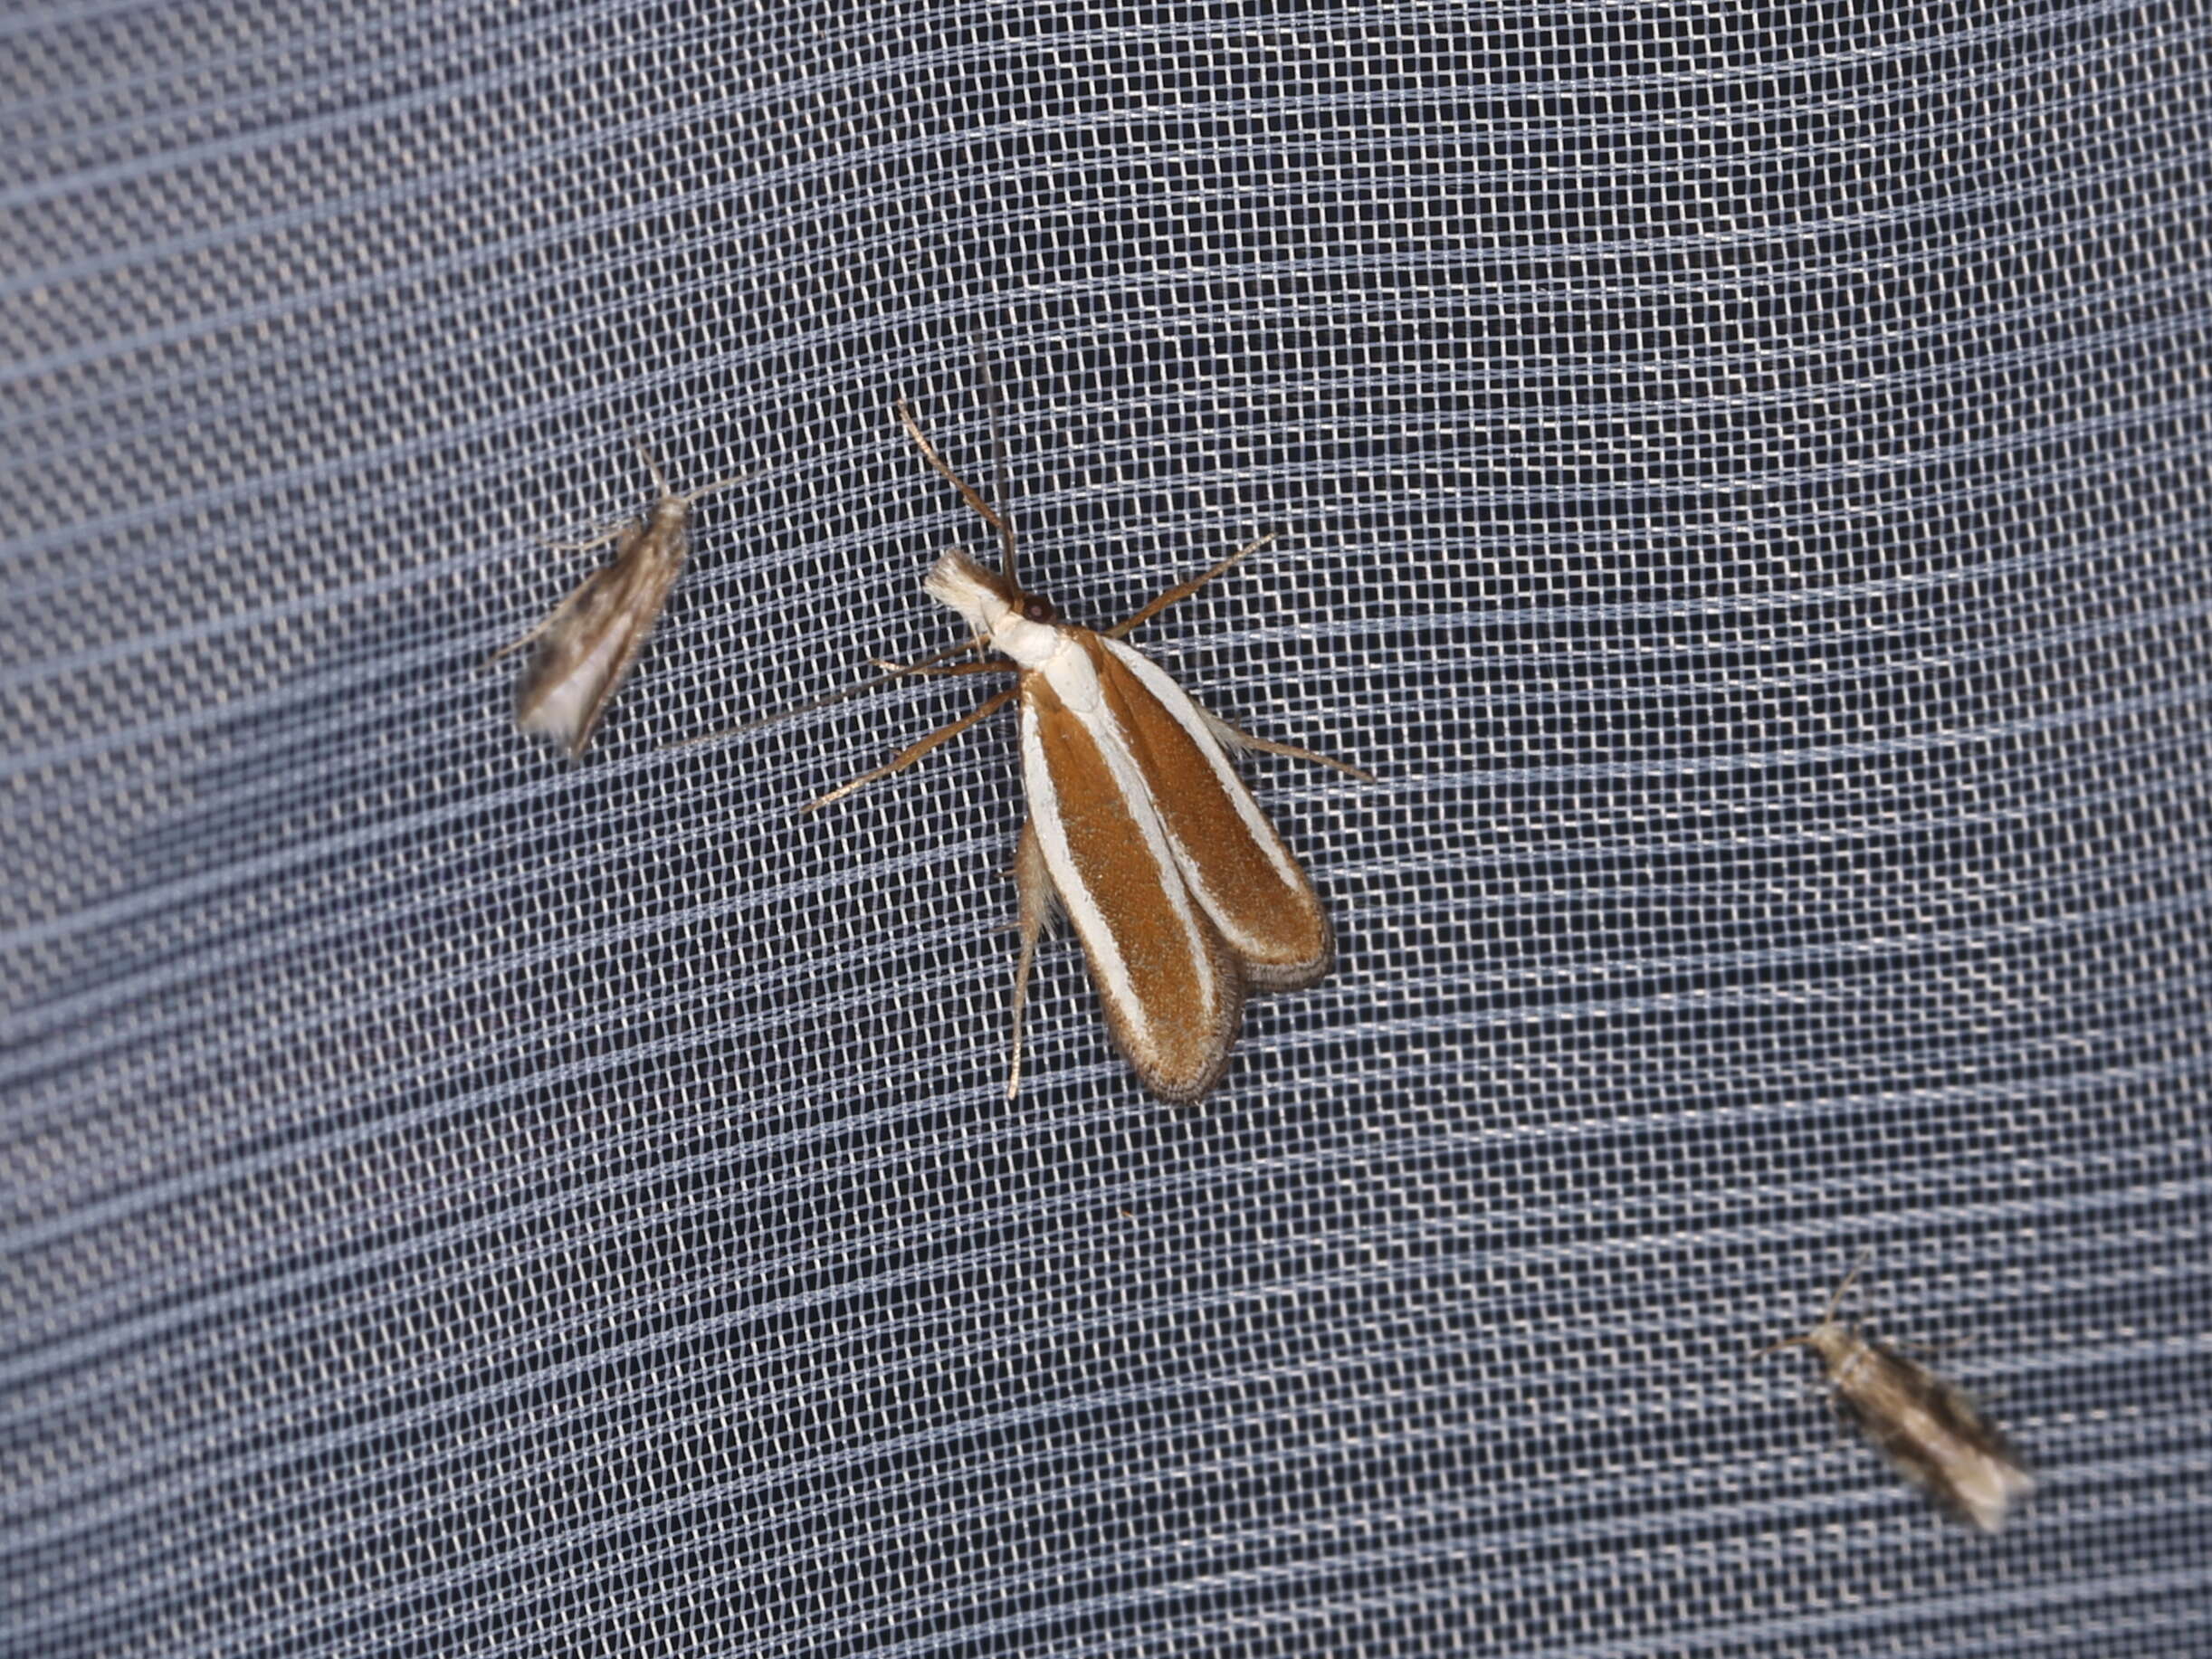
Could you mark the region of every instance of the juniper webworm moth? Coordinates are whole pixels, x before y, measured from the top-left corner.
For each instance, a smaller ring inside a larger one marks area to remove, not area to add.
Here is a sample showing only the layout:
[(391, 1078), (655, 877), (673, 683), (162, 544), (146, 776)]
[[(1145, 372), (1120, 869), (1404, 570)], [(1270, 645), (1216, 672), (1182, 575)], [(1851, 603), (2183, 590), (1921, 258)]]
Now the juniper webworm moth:
[(2002, 1433), (1963, 1390), (1907, 1355), (1902, 1346), (1864, 1335), (1858, 1327), (1837, 1320), (1838, 1308), (1865, 1261), (1864, 1254), (1832, 1296), (1821, 1320), (1810, 1330), (1771, 1345), (1760, 1357), (1796, 1346), (1811, 1349), (1825, 1368), (1830, 1398), (1840, 1415), (1856, 1425), (1894, 1468), (1946, 1513), (1988, 1534), (2000, 1530), (2012, 1506), (2030, 1493), (2033, 1483)]
[(957, 550), (939, 559), (924, 586), (974, 629), (975, 643), (1012, 661), (934, 667), (953, 651), (899, 672), (1013, 672), (1015, 683), (870, 772), (810, 803), (813, 811), (901, 769), (1011, 702), (1018, 708), (1021, 768), (1029, 810), (1014, 860), (1020, 943), (1014, 994), (1008, 1098), (1020, 1090), (1023, 1017), (1036, 946), (1055, 911), (1064, 911), (1082, 949), (1114, 1042), (1147, 1089), (1169, 1103), (1197, 1102), (1223, 1077), (1249, 991), (1309, 987), (1329, 972), (1335, 952), (1333, 928), (1304, 872), (1235, 772), (1230, 753), (1253, 748), (1318, 762), (1373, 782), (1370, 774), (1305, 749), (1252, 737), (1207, 712), (1157, 666), (1124, 642), (1129, 634), (1273, 539), (1254, 543), (1157, 597), (1120, 625), (1099, 632), (1065, 621), (1051, 600), (1021, 584), (1010, 515), (985, 500), (947, 464), (901, 399), (897, 416), (929, 463), (987, 524), (1001, 544), (998, 568), (989, 570)]
[(554, 544), (560, 551), (583, 551), (613, 543), (615, 550), (609, 562), (585, 578), (548, 617), (526, 634), (493, 653), (493, 661), (526, 645), (537, 644), (516, 686), (515, 718), (521, 729), (548, 737), (575, 757), (583, 753), (607, 703), (628, 672), (663, 608), (687, 558), (693, 503), (739, 481), (726, 478), (683, 495), (674, 493), (652, 455), (640, 451), (659, 494), (644, 519), (627, 522), (581, 543)]

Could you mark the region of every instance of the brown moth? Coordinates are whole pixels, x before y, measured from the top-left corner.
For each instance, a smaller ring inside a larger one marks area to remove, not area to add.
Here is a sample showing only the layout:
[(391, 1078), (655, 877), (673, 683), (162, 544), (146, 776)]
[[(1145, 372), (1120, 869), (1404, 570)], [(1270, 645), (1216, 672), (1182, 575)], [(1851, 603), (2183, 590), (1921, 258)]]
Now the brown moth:
[(521, 729), (547, 736), (576, 758), (586, 748), (605, 705), (628, 672), (663, 609), (687, 558), (692, 503), (739, 481), (727, 478), (684, 495), (674, 494), (653, 457), (641, 452), (659, 494), (647, 517), (625, 523), (580, 544), (553, 544), (561, 550), (579, 551), (614, 543), (613, 559), (584, 579), (549, 615), (528, 634), (493, 653), (492, 661), (538, 642), (515, 690), (515, 718)]
[(901, 401), (898, 416), (930, 463), (997, 533), (1003, 557), (994, 571), (955, 551), (939, 559), (924, 584), (930, 595), (962, 615), (977, 642), (1013, 661), (917, 672), (1014, 672), (1016, 682), (966, 716), (920, 739), (888, 763), (813, 802), (815, 808), (901, 768), (1011, 701), (1019, 707), (1021, 763), (1029, 811), (1015, 861), (1021, 944), (1015, 980), (1008, 1098), (1019, 1092), (1022, 1016), (1035, 947), (1055, 909), (1064, 911), (1082, 946), (1114, 1042), (1149, 1091), (1169, 1103), (1195, 1103), (1222, 1078), (1250, 989), (1295, 989), (1315, 984), (1333, 964), (1334, 932), (1308, 878), (1235, 773), (1229, 755), (1250, 748), (1313, 760), (1373, 781), (1370, 774), (1303, 749), (1248, 736), (1209, 713), (1122, 636), (1254, 551), (1257, 542), (1158, 597), (1120, 625), (1098, 632), (1063, 620), (1052, 602), (1017, 580), (1012, 524), (945, 463)]
[(2003, 1434), (1960, 1388), (1891, 1345), (1836, 1319), (1839, 1305), (1866, 1260), (1864, 1254), (1833, 1295), (1820, 1321), (1810, 1330), (1772, 1344), (1760, 1358), (1794, 1346), (1810, 1349), (1825, 1368), (1831, 1402), (1897, 1469), (1944, 1512), (1988, 1534), (2000, 1530), (2012, 1506), (2028, 1494), (2034, 1485)]

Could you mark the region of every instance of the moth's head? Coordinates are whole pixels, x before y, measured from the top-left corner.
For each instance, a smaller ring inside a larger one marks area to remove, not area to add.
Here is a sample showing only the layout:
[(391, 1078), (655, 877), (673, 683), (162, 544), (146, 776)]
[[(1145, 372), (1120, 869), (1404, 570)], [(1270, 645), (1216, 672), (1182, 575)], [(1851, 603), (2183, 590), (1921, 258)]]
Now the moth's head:
[(1848, 1353), (1857, 1339), (1855, 1330), (1832, 1319), (1824, 1319), (1820, 1323), (1803, 1332), (1778, 1340), (1760, 1351), (1758, 1357), (1762, 1359), (1789, 1349), (1806, 1349), (1825, 1362), (1833, 1365)]
[(1050, 598), (1025, 591), (1008, 577), (978, 565), (963, 553), (955, 551), (942, 557), (926, 579), (925, 586), (930, 595), (959, 614), (978, 634), (996, 640), (1010, 632), (1018, 634), (1023, 624), (1051, 625), (1059, 616)]
[(1832, 1368), (1845, 1360), (1862, 1342), (1855, 1328), (1831, 1319), (1827, 1319), (1803, 1334), (1798, 1344), (1810, 1349)]
[(1019, 596), (1003, 577), (979, 566), (965, 554), (957, 550), (942, 556), (924, 581), (930, 595), (960, 615), (977, 634), (987, 637), (1014, 614)]

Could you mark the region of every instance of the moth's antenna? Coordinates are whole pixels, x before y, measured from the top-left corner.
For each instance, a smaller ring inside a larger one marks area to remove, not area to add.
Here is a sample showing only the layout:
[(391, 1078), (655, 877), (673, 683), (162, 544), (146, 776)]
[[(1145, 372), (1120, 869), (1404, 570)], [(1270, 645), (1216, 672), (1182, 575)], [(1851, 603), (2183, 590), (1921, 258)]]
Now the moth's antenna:
[(1822, 1324), (1832, 1321), (1843, 1300), (1873, 1253), (1873, 1245), (1864, 1248), (1833, 1295), (1823, 1316)]
[(990, 459), (993, 501), (1003, 547), (1002, 574), (1009, 584), (1019, 586), (1015, 566), (1015, 540), (1006, 477), (1006, 448), (1003, 431), (1003, 404), (980, 334), (972, 346), (977, 370), (983, 390), (991, 436)]
[(983, 497), (955, 472), (922, 431), (905, 398), (900, 397), (894, 405), (898, 419), (922, 453), (932, 469), (957, 489), (963, 500), (997, 532), (1005, 547), (1005, 568), (1012, 570), (1014, 544), (1012, 529)]
[[(1872, 1254), (1873, 1246), (1869, 1245), (1863, 1251), (1852, 1268), (1834, 1292), (1815, 1331), (1832, 1322), (1843, 1300)], [(1808, 1332), (1782, 1340), (1759, 1351), (1754, 1358), (1761, 1359), (1792, 1346), (1813, 1347), (1812, 1333)]]

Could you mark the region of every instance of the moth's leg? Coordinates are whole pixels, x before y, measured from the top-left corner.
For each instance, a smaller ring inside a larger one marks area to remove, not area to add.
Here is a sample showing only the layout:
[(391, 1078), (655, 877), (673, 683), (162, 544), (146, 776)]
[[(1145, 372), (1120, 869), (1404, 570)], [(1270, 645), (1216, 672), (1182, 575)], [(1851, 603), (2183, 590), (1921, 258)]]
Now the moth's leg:
[(1013, 872), (1018, 898), (1018, 928), (1021, 939), (1013, 997), (1010, 1063), (1007, 1095), (1009, 1101), (1018, 1096), (1023, 1054), (1023, 1022), (1036, 944), (1056, 912), (1059, 901), (1032, 823), (1025, 821), (1018, 840)]
[(575, 599), (573, 596), (525, 634), (493, 651), (484, 661), (483, 666), (487, 667), (537, 640), (558, 624), (568, 611)]
[(1380, 781), (1373, 774), (1360, 768), (1302, 748), (1260, 738), (1245, 732), (1207, 710), (1200, 710), (1218, 739), (1232, 748), (1252, 749), (1309, 761), (1337, 769), (1371, 784)]
[(676, 748), (695, 746), (748, 733), (784, 720), (834, 707), (900, 679), (941, 672), (974, 672), (993, 671), (1015, 672), (1014, 663), (978, 664), (950, 671), (938, 671), (933, 666), (942, 659), (974, 648), (972, 644), (951, 648), (913, 664), (885, 664), (877, 661), (876, 665), (888, 671), (863, 683), (806, 703), (787, 708), (738, 727), (720, 729), (672, 745)]
[(1250, 555), (1263, 548), (1276, 539), (1280, 532), (1272, 532), (1233, 553), (1200, 575), (1171, 587), (1150, 601), (1126, 620), (1104, 631), (1109, 637), (1120, 638), (1174, 604), (1196, 593)]
[(603, 570), (587, 577), (548, 614), (526, 634), (494, 651), (484, 662), (487, 666), (530, 644), (564, 623), (583, 605), (605, 574)]
[(871, 664), (883, 672), (885, 678), (924, 677), (944, 677), (987, 672), (1016, 672), (1016, 665), (1009, 663), (977, 663), (939, 665), (928, 663), (903, 664), (882, 659), (870, 658)]
[[(1826, 1403), (1833, 1407), (1835, 1397), (1832, 1381), (1825, 1370), (1808, 1385), (1807, 1398)], [(1801, 1335), (1778, 1340), (1750, 1356), (1753, 1360), (1762, 1360), (1775, 1354), (1794, 1347), (1811, 1347), (1808, 1337)]]
[[(1191, 596), (1245, 558), (1273, 543), (1278, 533), (1271, 533), (1230, 555), (1206, 571), (1162, 593), (1122, 623), (1104, 631), (1109, 637), (1121, 638), (1175, 603)], [(1372, 784), (1380, 780), (1365, 769), (1300, 747), (1284, 744), (1250, 735), (1210, 712), (1202, 710), (1218, 739), (1233, 748), (1274, 753), (1330, 767)]]
[[(987, 644), (986, 638), (979, 634), (962, 644), (945, 648), (911, 663), (902, 663), (882, 658), (869, 658), (870, 663), (882, 672), (879, 680), (867, 682), (867, 686), (882, 685), (898, 678), (949, 673), (986, 672), (987, 666), (979, 660)], [(976, 663), (943, 668), (947, 661), (973, 653), (979, 659)], [(999, 664), (1004, 668), (1011, 668), (1012, 664)]]
[(1017, 695), (1018, 684), (995, 694), (970, 713), (935, 730), (908, 747), (888, 763), (853, 779), (811, 802), (803, 810), (812, 813), (875, 781), (892, 775), (911, 766), (935, 748), (1008, 704)]
[(549, 550), (567, 552), (577, 552), (592, 550), (619, 540), (626, 534), (644, 528), (634, 522), (625, 522), (588, 539), (577, 542), (546, 541), (542, 545)]
[(571, 591), (554, 610), (527, 634), (493, 652), (486, 660), (486, 666), (529, 644), (562, 622), (583, 603), (606, 571), (616, 567), (634, 539), (644, 533), (644, 526), (633, 520), (617, 525), (608, 532), (586, 542), (570, 544), (549, 542), (542, 544), (550, 551), (586, 551), (614, 542), (620, 542), (615, 560), (588, 576)]

